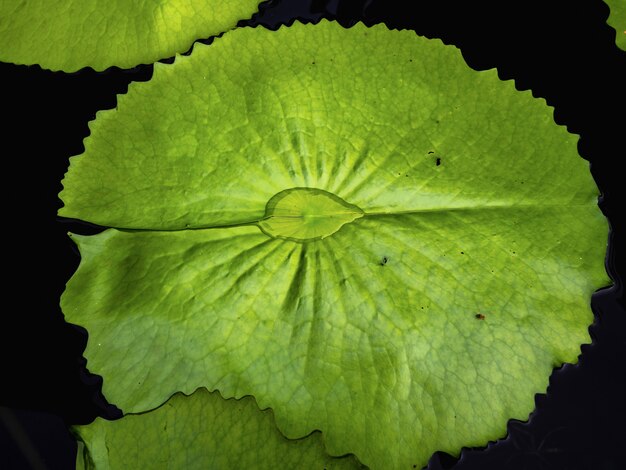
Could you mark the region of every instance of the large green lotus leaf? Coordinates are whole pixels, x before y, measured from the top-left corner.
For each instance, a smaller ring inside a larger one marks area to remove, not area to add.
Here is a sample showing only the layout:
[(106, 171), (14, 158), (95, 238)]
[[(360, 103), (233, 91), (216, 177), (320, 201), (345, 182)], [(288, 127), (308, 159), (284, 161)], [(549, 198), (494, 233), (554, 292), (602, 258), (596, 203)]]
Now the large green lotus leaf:
[(110, 421), (99, 419), (87, 426), (76, 426), (72, 429), (86, 446), (77, 454), (77, 467), (103, 469), (193, 469), (198, 468), (213, 469), (356, 469), (361, 467), (354, 457), (331, 458), (325, 452), (320, 434), (316, 433), (300, 440), (288, 440), (277, 430), (270, 410), (260, 411), (253, 398), (247, 397), (237, 400), (224, 400), (218, 392), (208, 393), (203, 387), (189, 397), (179, 394), (175, 395), (161, 407), (148, 413), (125, 416), (122, 420)]
[(86, 326), (90, 335), (86, 353), (90, 369), (104, 376), (104, 395), (129, 413), (157, 407), (176, 391), (190, 392), (203, 385), (228, 397), (254, 396), (262, 408), (273, 407), (278, 428), (290, 439), (321, 429), (330, 455), (353, 453), (367, 466), (388, 469), (423, 465), (436, 449), (457, 454), (462, 446), (478, 446), (503, 435), (508, 418), (526, 419), (534, 404), (534, 394), (545, 391), (552, 367), (576, 360), (591, 321), (591, 292), (608, 282), (603, 265), (608, 227), (596, 204), (597, 190), (586, 163), (576, 152), (577, 138), (553, 122), (551, 108), (488, 71), (478, 73), (468, 68), (457, 49), (409, 32), (323, 22), (318, 25), (296, 25), (273, 32), (262, 29), (238, 29), (170, 65), (157, 65), (152, 81), (133, 85), (114, 110), (99, 113), (85, 142), (85, 155), (73, 158), (64, 182), (62, 215), (114, 227), (94, 237), (75, 236), (83, 258), (61, 301), (68, 321)]
[(605, 0), (605, 3), (609, 6), (610, 10), (607, 23), (616, 30), (616, 45), (623, 50), (626, 50), (626, 2), (623, 0)]
[(115, 65), (123, 69), (152, 62), (187, 51), (196, 39), (215, 35), (235, 26), (238, 20), (248, 17), (257, 10), (259, 0), (230, 0), (226, 2), (218, 0), (106, 0), (0, 0), (0, 60), (20, 64), (38, 64), (47, 69), (72, 72), (87, 66), (99, 71)]

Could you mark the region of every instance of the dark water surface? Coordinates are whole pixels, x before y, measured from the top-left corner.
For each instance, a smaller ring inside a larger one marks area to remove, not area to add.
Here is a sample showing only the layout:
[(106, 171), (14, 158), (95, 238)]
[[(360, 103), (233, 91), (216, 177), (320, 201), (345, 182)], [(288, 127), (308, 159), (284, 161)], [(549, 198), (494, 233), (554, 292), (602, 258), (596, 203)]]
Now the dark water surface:
[[(478, 70), (497, 67), (501, 79), (515, 79), (518, 90), (529, 89), (555, 107), (555, 120), (580, 136), (579, 153), (591, 163), (592, 173), (603, 195), (600, 205), (612, 227), (607, 267), (617, 286), (597, 293), (591, 302), (597, 319), (591, 330), (594, 344), (583, 347), (579, 365), (563, 367), (552, 375), (548, 394), (536, 397), (537, 408), (528, 423), (509, 422), (509, 437), (482, 449), (466, 449), (459, 461), (442, 453), (433, 455), (428, 469), (520, 469), (609, 470), (626, 468), (626, 323), (621, 283), (624, 273), (623, 171), (617, 170), (626, 156), (626, 104), (617, 92), (626, 87), (626, 53), (615, 48), (613, 30), (605, 24), (609, 9), (601, 0), (571, 0), (498, 2), (496, 6), (467, 1), (279, 0), (263, 3), (260, 14), (241, 24), (273, 27), (295, 20), (316, 21), (323, 17), (338, 20), (346, 26), (360, 20), (370, 24), (384, 22), (391, 28), (413, 28), (419, 33), (460, 47), (468, 64)], [(125, 72), (114, 68), (99, 74), (87, 69), (73, 74), (52, 73), (41, 69), (0, 63), (3, 166), (2, 183), (8, 194), (4, 197), (4, 304), (0, 334), (0, 469), (73, 469), (76, 447), (67, 430), (68, 425), (90, 423), (96, 416), (117, 417), (119, 412), (100, 396), (101, 379), (87, 372), (82, 354), (88, 337), (83, 329), (65, 323), (58, 304), (64, 285), (78, 265), (79, 256), (65, 232), (94, 233), (99, 228), (57, 218), (59, 184), (66, 170), (69, 156), (83, 152), (82, 141), (97, 110), (115, 107), (117, 93), (125, 93), (129, 82), (149, 80), (153, 67), (144, 65)]]

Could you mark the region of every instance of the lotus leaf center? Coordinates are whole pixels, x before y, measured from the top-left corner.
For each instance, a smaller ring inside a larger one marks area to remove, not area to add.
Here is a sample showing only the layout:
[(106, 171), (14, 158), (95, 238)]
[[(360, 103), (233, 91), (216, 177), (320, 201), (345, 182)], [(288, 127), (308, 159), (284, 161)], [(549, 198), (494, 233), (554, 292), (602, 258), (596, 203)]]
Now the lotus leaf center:
[(323, 239), (335, 233), (343, 226), (363, 216), (364, 212), (358, 207), (348, 203), (339, 197), (329, 192), (314, 188), (299, 187), (285, 190), (278, 193), (269, 200), (266, 206), (265, 216), (258, 224), (262, 231), (272, 237), (301, 242)]

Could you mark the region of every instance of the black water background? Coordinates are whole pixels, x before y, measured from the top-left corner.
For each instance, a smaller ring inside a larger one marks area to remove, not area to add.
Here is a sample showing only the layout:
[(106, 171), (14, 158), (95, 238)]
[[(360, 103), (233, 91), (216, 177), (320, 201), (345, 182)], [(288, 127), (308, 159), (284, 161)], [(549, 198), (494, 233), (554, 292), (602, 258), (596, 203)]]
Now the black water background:
[[(262, 5), (261, 14), (246, 23), (275, 27), (295, 20), (315, 21), (322, 17), (339, 20), (345, 27), (360, 19), (368, 24), (384, 22), (390, 27), (415, 29), (420, 34), (459, 46), (468, 64), (478, 70), (497, 67), (501, 79), (515, 79), (518, 90), (529, 89), (555, 107), (555, 120), (580, 136), (579, 153), (591, 163), (592, 172), (603, 195), (600, 205), (612, 226), (608, 268), (617, 286), (594, 295), (592, 306), (597, 320), (591, 330), (594, 344), (583, 347), (579, 365), (563, 367), (552, 375), (548, 394), (537, 396), (537, 408), (528, 423), (509, 422), (509, 437), (482, 449), (465, 449), (460, 462), (444, 454), (434, 454), (428, 469), (521, 469), (608, 470), (625, 468), (626, 408), (626, 323), (621, 282), (624, 272), (624, 172), (619, 169), (626, 156), (626, 103), (619, 94), (626, 86), (626, 54), (614, 46), (614, 30), (605, 24), (609, 8), (600, 0), (568, 0), (508, 2), (365, 0), (273, 0)], [(57, 218), (59, 185), (71, 155), (82, 153), (82, 139), (88, 135), (87, 122), (93, 119), (97, 110), (115, 107), (117, 93), (125, 93), (129, 82), (150, 79), (152, 66), (142, 66), (126, 71), (113, 68), (101, 74), (87, 69), (73, 74), (52, 73), (39, 68), (0, 64), (0, 100), (4, 201), (4, 304), (0, 332), (0, 469), (73, 469), (75, 446), (66, 426), (91, 422), (96, 416), (115, 417), (118, 412), (100, 394), (101, 379), (87, 372), (82, 354), (88, 337), (83, 329), (65, 323), (57, 301), (80, 259), (66, 232), (93, 233), (98, 228)]]

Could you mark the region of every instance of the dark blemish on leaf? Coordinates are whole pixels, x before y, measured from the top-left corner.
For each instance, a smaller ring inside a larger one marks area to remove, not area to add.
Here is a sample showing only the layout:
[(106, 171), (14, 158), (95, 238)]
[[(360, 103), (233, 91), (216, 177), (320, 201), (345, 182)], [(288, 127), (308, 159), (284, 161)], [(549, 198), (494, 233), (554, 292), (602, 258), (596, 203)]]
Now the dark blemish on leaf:
[(464, 252), (462, 251), (459, 253), (464, 254)]
[(479, 320), (483, 320), (485, 319), (485, 315), (481, 313), (477, 313), (476, 315), (475, 313), (475, 318)]
[(441, 158), (437, 157), (436, 160), (436, 166), (440, 166), (441, 162)]
[(429, 151), (428, 154), (434, 154), (434, 151)]
[(314, 61), (312, 61), (311, 64), (314, 65), (317, 63)]
[(409, 175), (407, 174), (405, 174), (405, 177), (409, 177)]
[(381, 267), (382, 266), (385, 266), (388, 262), (389, 261), (388, 257), (384, 256), (383, 257), (380, 262)]

